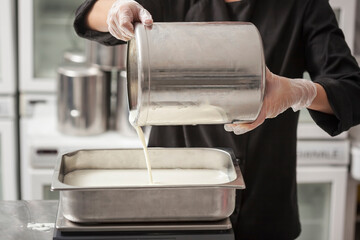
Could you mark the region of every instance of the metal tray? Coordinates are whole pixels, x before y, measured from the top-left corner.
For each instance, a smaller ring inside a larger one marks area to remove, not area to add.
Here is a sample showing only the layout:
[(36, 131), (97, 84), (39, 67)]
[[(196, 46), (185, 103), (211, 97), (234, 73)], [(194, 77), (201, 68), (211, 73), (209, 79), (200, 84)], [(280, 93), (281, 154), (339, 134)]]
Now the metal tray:
[(63, 232), (97, 232), (136, 231), (198, 231), (205, 230), (209, 231), (214, 230), (228, 230), (232, 228), (230, 218), (226, 218), (218, 221), (204, 221), (200, 222), (196, 221), (176, 222), (142, 222), (136, 223), (132, 222), (118, 223), (97, 223), (91, 224), (87, 223), (85, 224), (72, 222), (65, 218), (63, 214), (61, 202), (59, 204), (56, 220), (55, 227)]
[(64, 217), (73, 222), (86, 223), (121, 222), (151, 222), (174, 221), (215, 221), (229, 217), (234, 210), (236, 189), (244, 189), (245, 185), (239, 166), (230, 153), (221, 149), (199, 148), (149, 148), (149, 155), (153, 169), (207, 169), (220, 170), (228, 175), (229, 182), (214, 184), (192, 184), (160, 185), (154, 184), (109, 186), (93, 187), (76, 186), (64, 184), (64, 176), (72, 171), (89, 169), (98, 170), (111, 169), (126, 169), (130, 170), (146, 168), (143, 149), (85, 150), (81, 150), (59, 156), (54, 172), (51, 190), (60, 190), (60, 198)]

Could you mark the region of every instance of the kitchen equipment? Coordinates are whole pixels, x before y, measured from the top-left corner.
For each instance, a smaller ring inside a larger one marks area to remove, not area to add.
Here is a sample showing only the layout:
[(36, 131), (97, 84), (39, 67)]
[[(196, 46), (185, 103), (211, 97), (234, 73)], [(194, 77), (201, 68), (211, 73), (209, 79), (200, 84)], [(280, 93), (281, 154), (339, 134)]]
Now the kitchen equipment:
[(136, 240), (145, 239), (158, 240), (162, 239), (183, 240), (195, 239), (200, 240), (234, 240), (234, 234), (229, 219), (213, 222), (177, 223), (163, 223), (141, 224), (137, 223), (133, 224), (120, 224), (83, 225), (72, 223), (64, 218), (58, 201), (0, 201), (0, 220), (1, 224), (0, 228), (2, 235), (2, 240), (24, 239), (29, 240), (47, 240), (51, 239), (60, 240), (86, 240), (90, 240), (100, 239), (98, 240), (117, 239)]
[(124, 44), (113, 46), (106, 46), (98, 43), (94, 41), (87, 41), (86, 48), (86, 53), (89, 63), (97, 66), (103, 70), (107, 71), (116, 70), (120, 71), (126, 69), (126, 64), (127, 48), (126, 44)]
[[(193, 221), (214, 221), (229, 217), (235, 208), (235, 190), (245, 188), (239, 166), (229, 153), (223, 150), (200, 148), (149, 148), (149, 153), (152, 163), (152, 169), (156, 171), (171, 170), (174, 175), (178, 174), (177, 169), (189, 170), (220, 171), (229, 179), (225, 182), (219, 182), (215, 179), (209, 184), (199, 184), (195, 181), (182, 184), (150, 184), (146, 182), (142, 184), (132, 183), (116, 185), (105, 184), (97, 186), (72, 184), (64, 184), (67, 174), (83, 170), (92, 170), (92, 180), (96, 180), (97, 172), (107, 170), (124, 170), (123, 174), (127, 174), (142, 170), (146, 171), (146, 165), (142, 149), (94, 150), (82, 150), (66, 154), (60, 157), (55, 168), (51, 190), (61, 190), (60, 198), (64, 216), (74, 222), (90, 223), (97, 222), (128, 222)], [(129, 177), (131, 181), (138, 179)], [(157, 181), (154, 174), (155, 183)], [(181, 179), (186, 180), (186, 176)]]
[(301, 166), (297, 167), (298, 197), (299, 212), (301, 224), (303, 229), (299, 239), (319, 239), (323, 240), (334, 239), (343, 239), (344, 231), (344, 223), (346, 219), (345, 212), (347, 201), (347, 190), (348, 168), (347, 166), (332, 166), (320, 165), (318, 166)]
[(217, 221), (205, 222), (182, 222), (160, 223), (126, 223), (108, 224), (104, 223), (100, 224), (84, 224), (74, 223), (66, 219), (64, 215), (61, 203), (59, 205), (54, 231), (54, 240), (87, 239), (99, 239), (103, 240), (110, 239), (162, 239), (185, 240), (190, 240), (194, 239), (201, 240), (234, 240), (234, 235), (229, 218)]
[[(52, 95), (48, 98), (40, 98), (36, 95), (33, 96), (27, 95), (22, 97), (23, 114), (20, 123), (21, 132), (20, 133), (21, 173), (21, 196), (23, 200), (42, 200), (59, 199), (59, 192), (50, 192), (53, 173), (56, 162), (59, 155), (81, 149), (96, 149), (133, 148), (141, 148), (141, 143), (137, 136), (129, 137), (121, 134), (115, 131), (106, 131), (105, 133), (90, 137), (66, 135), (57, 130), (56, 110), (57, 111), (56, 97)], [(5, 158), (10, 160), (9, 163), (15, 164), (10, 155)], [(0, 153), (4, 153), (11, 148), (4, 145), (4, 150)], [(16, 192), (12, 185), (8, 184), (9, 189)], [(5, 169), (7, 174), (11, 173), (7, 165)], [(3, 143), (10, 144), (9, 140)], [(6, 176), (8, 180), (11, 178)], [(9, 127), (4, 128), (9, 129)]]
[(112, 99), (111, 104), (112, 108), (110, 118), (110, 128), (115, 129), (124, 135), (129, 136), (136, 135), (135, 131), (128, 120), (129, 117), (126, 76), (126, 64), (127, 48), (126, 44), (114, 46), (106, 46), (93, 41), (87, 41), (86, 55), (89, 63), (100, 68), (106, 73), (106, 77), (112, 79)]
[(348, 200), (349, 193), (347, 192), (348, 178), (349, 152), (350, 146), (347, 131), (334, 138), (328, 135), (313, 122), (307, 110), (302, 110), (300, 114), (297, 138), (297, 187), (299, 211), (300, 219), (302, 230), (299, 240), (315, 239), (328, 240), (344, 239), (345, 230), (346, 213), (346, 209), (349, 205)]
[(135, 38), (128, 43), (128, 57), (127, 68), (129, 103), (131, 121), (140, 126), (149, 125), (217, 124), (228, 123), (236, 121), (253, 121), (258, 116), (263, 100), (265, 85), (265, 67), (261, 37), (253, 24), (236, 22), (210, 22), (208, 23), (154, 23), (152, 27), (147, 27), (140, 24), (135, 24)]
[(297, 166), (316, 166), (323, 165), (340, 166), (345, 166), (349, 164), (349, 155), (350, 143), (347, 139), (339, 140), (330, 139), (326, 140), (322, 139), (298, 139), (297, 144)]
[(58, 109), (57, 113), (58, 119), (58, 128), (61, 132), (72, 135), (92, 135), (102, 133), (106, 131), (109, 112), (110, 100), (110, 82), (98, 68), (86, 65), (66, 65), (58, 68)]

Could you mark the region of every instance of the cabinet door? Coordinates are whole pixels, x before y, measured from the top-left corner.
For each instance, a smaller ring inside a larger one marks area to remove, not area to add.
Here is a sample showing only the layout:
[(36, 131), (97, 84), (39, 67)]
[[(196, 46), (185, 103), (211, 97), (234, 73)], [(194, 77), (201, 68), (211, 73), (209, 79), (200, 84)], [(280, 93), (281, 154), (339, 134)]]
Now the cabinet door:
[(10, 0), (1, 1), (1, 6), (2, 10), (0, 16), (0, 94), (14, 94), (15, 92), (16, 79), (15, 78), (15, 61), (16, 57), (15, 44), (15, 19), (14, 2), (16, 1)]
[(18, 196), (17, 191), (18, 193), (16, 172), (17, 166), (17, 161), (15, 147), (15, 125), (13, 120), (4, 119), (0, 119), (0, 200), (16, 200)]
[(53, 172), (53, 170), (49, 169), (30, 169), (29, 172), (30, 178), (26, 189), (24, 189), (22, 198), (25, 200), (58, 200), (59, 198), (59, 192), (57, 191), (53, 191), (55, 192), (50, 191)]
[(298, 199), (300, 218), (302, 229), (302, 233), (298, 239), (303, 240), (334, 240), (343, 239), (344, 235), (344, 224), (346, 204), (347, 169), (347, 167), (343, 166), (335, 167), (325, 166), (323, 167), (298, 167), (297, 171), (298, 189)]
[(308, 239), (327, 240), (329, 236), (330, 210), (331, 187), (331, 183), (304, 183), (298, 185), (298, 200), (301, 222), (302, 230), (301, 235), (298, 239)]
[(62, 61), (65, 52), (84, 52), (85, 48), (85, 40), (76, 35), (73, 28), (73, 23), (75, 15), (75, 11), (79, 5), (84, 1), (82, 0), (19, 0), (19, 17), (20, 75), (20, 91), (25, 92), (55, 92), (55, 86), (56, 72), (57, 68)]

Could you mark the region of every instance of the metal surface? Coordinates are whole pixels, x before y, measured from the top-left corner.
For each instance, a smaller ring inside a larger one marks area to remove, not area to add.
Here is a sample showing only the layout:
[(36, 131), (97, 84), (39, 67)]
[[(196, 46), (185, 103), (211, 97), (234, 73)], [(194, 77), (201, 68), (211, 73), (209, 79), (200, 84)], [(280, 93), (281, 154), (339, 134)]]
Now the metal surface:
[(67, 173), (81, 169), (145, 169), (146, 166), (142, 149), (96, 150), (82, 150), (60, 156), (56, 165), (52, 182), (52, 190), (61, 190), (60, 198), (62, 202), (64, 216), (74, 222), (132, 222), (175, 221), (214, 221), (229, 217), (235, 208), (235, 190), (245, 188), (240, 168), (228, 152), (216, 149), (194, 148), (149, 148), (149, 154), (153, 169), (173, 169), (177, 168), (188, 169), (212, 169), (221, 170), (228, 174), (229, 182), (221, 184), (181, 185), (150, 185), (107, 187), (81, 187), (68, 185), (63, 183), (64, 177)]
[(261, 37), (253, 24), (236, 22), (215, 22), (210, 23), (154, 23), (152, 27), (147, 27), (136, 23), (135, 30), (135, 38), (128, 43), (127, 75), (128, 79), (129, 105), (133, 121), (137, 125), (170, 125), (205, 124), (219, 124), (240, 121), (248, 122), (255, 120), (258, 115), (262, 105), (265, 87), (265, 67)]
[[(160, 227), (156, 224), (146, 223), (146, 227), (153, 225), (153, 232), (157, 233), (156, 237), (150, 234), (146, 231), (139, 231), (141, 224), (137, 224), (132, 227), (131, 224), (124, 224), (125, 228), (111, 228), (109, 224), (94, 225), (81, 225), (69, 222), (65, 219), (66, 224), (60, 225), (60, 229), (67, 233), (66, 235), (54, 239), (124, 239), (176, 239), (183, 240), (182, 235), (193, 236), (185, 239), (218, 239), (233, 239), (233, 232), (231, 231), (231, 224), (228, 218), (224, 220), (216, 222), (211, 222), (190, 224), (184, 223), (177, 223), (180, 231), (170, 230), (171, 223), (162, 223), (164, 228)], [(59, 218), (55, 216), (62, 211), (58, 208), (58, 201), (45, 201), (0, 201), (0, 226), (1, 240), (48, 240), (52, 239), (55, 229), (52, 227), (35, 229), (37, 228), (28, 227), (35, 224), (51, 226), (50, 225), (58, 226)], [(110, 231), (113, 229), (119, 229), (112, 238), (106, 232), (106, 235), (100, 235), (99, 232)], [(128, 227), (136, 229), (132, 235), (126, 237)], [(191, 231), (194, 230), (197, 224), (202, 232), (197, 232), (195, 236)], [(82, 231), (75, 236), (69, 235), (70, 231), (75, 232)], [(168, 238), (163, 237), (166, 231), (171, 236)], [(55, 231), (55, 236), (59, 235)], [(205, 234), (210, 234), (207, 238)], [(217, 232), (218, 229), (224, 229)], [(229, 233), (226, 232), (229, 228)], [(174, 223), (174, 230), (176, 228)], [(88, 234), (81, 234), (87, 232)], [(100, 227), (104, 225), (104, 228)], [(174, 231), (171, 235), (171, 231)]]
[(120, 71), (122, 72), (117, 72), (117, 91), (116, 96), (117, 94), (116, 103), (116, 115), (115, 113), (116, 118), (115, 122), (116, 128), (117, 131), (126, 136), (137, 136), (135, 129), (132, 127), (129, 121), (129, 114), (128, 101), (127, 88), (126, 71)]
[(100, 232), (96, 233), (92, 232), (62, 232), (56, 229), (55, 228), (53, 240), (115, 240), (113, 239), (120, 240), (195, 240), (235, 240), (234, 233), (232, 229), (226, 230), (215, 230), (211, 231), (207, 230), (201, 231), (180, 231), (176, 232), (172, 231), (166, 231), (136, 232)]
[(98, 68), (84, 65), (69, 65), (67, 66), (63, 66), (58, 69), (58, 84), (57, 99), (58, 107), (57, 111), (58, 123), (58, 128), (61, 132), (72, 135), (92, 135), (102, 133), (106, 131), (109, 112), (110, 100), (110, 80), (105, 77), (104, 73), (99, 70)]
[(113, 46), (106, 46), (98, 43), (94, 41), (87, 41), (86, 51), (86, 55), (89, 63), (97, 66), (104, 70), (108, 71), (115, 70), (126, 70), (126, 64), (127, 48), (126, 44), (119, 45)]
[(74, 49), (76, 50), (68, 50), (64, 52), (63, 58), (64, 62), (68, 63), (72, 63), (85, 64), (87, 60), (85, 55), (83, 51)]
[(232, 228), (232, 226), (229, 218), (224, 219), (219, 221), (195, 222), (166, 222), (161, 223), (157, 222), (133, 223), (113, 223), (91, 224), (81, 224), (72, 222), (65, 218), (63, 214), (62, 206), (60, 203), (56, 219), (55, 227), (60, 230), (64, 232), (68, 231), (71, 232), (93, 232), (116, 231), (178, 231), (201, 230), (227, 230)]
[(52, 239), (53, 232), (53, 228), (50, 227), (46, 228), (37, 228), (29, 227), (36, 224), (49, 226), (55, 222), (56, 216), (56, 211), (58, 207), (58, 201), (0, 201), (0, 228), (1, 240), (47, 240)]

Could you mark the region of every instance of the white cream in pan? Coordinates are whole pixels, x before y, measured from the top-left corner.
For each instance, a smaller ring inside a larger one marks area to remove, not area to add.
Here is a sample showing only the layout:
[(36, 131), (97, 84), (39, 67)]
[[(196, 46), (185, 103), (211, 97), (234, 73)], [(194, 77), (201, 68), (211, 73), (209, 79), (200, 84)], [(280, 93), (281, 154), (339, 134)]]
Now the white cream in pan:
[[(98, 169), (90, 170), (92, 169), (76, 170), (65, 175), (64, 179), (64, 183), (69, 185), (82, 187), (127, 186), (146, 185), (150, 184), (148, 178), (148, 174), (147, 169)], [(228, 175), (222, 171), (214, 169), (153, 169), (152, 172), (154, 184), (165, 185), (186, 185), (209, 184), (220, 184), (229, 182)]]

